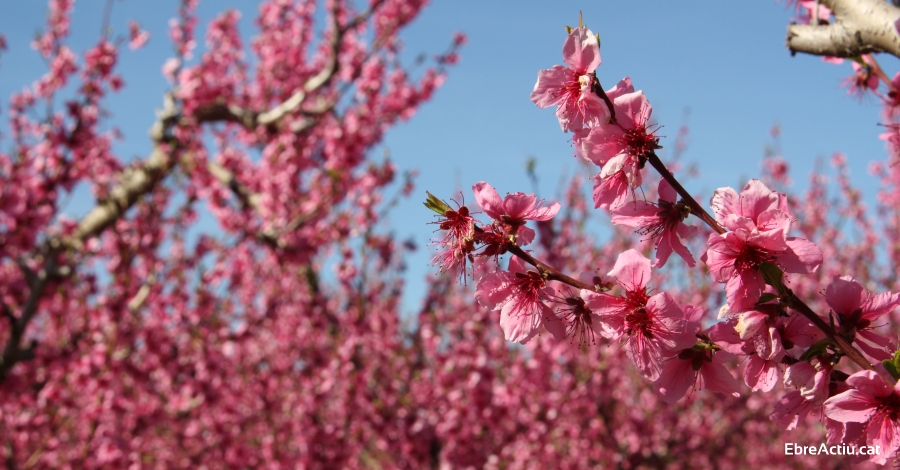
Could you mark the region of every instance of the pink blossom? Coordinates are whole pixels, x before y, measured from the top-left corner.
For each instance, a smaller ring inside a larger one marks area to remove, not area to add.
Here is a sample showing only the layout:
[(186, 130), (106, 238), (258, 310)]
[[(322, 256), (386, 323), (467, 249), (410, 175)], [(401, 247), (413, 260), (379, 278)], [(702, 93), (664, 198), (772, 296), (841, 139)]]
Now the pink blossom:
[(732, 313), (727, 306), (723, 306), (718, 317), (736, 319), (736, 323), (731, 323), (744, 345), (744, 350), (748, 353), (755, 354), (764, 359), (780, 360), (786, 350), (782, 346), (782, 339), (777, 325), (785, 317), (781, 317), (783, 310), (777, 304), (764, 304), (747, 311), (738, 313)]
[(802, 361), (792, 364), (785, 370), (784, 381), (785, 385), (800, 389), (801, 396), (816, 405), (821, 405), (829, 396), (829, 386), (831, 378), (831, 374), (834, 369), (832, 364), (828, 358), (813, 358), (814, 365), (806, 361)]
[(757, 306), (754, 310), (737, 313), (731, 313), (726, 304), (720, 312), (719, 318), (729, 318), (728, 322), (718, 323), (710, 334), (718, 346), (732, 353), (748, 356), (743, 371), (744, 382), (753, 390), (771, 391), (777, 383), (781, 372), (780, 365), (789, 350), (795, 347), (807, 347), (822, 335), (807, 319), (798, 315), (786, 317), (783, 309), (776, 304), (765, 304)]
[(696, 227), (685, 225), (683, 222), (690, 212), (686, 205), (682, 203), (676, 203), (677, 193), (666, 180), (662, 179), (659, 184), (659, 198), (656, 204), (645, 201), (635, 201), (623, 204), (611, 210), (612, 223), (622, 225), (639, 228), (638, 233), (649, 236), (656, 244), (657, 250), (654, 266), (658, 268), (664, 266), (673, 250), (681, 256), (690, 268), (696, 263), (682, 240), (696, 233)]
[(558, 65), (538, 72), (538, 78), (530, 98), (539, 107), (559, 106), (556, 113), (563, 132), (601, 124), (608, 118), (609, 113), (604, 102), (593, 92), (594, 80), (594, 71), (601, 62), (599, 44), (593, 32), (586, 28), (580, 27), (572, 30), (565, 40), (563, 48), (563, 56), (568, 68)]
[(842, 85), (847, 88), (848, 94), (858, 99), (865, 97), (867, 92), (876, 92), (879, 84), (878, 76), (873, 73), (872, 68), (868, 64), (862, 65), (858, 62), (854, 60), (851, 64), (854, 74), (842, 81)]
[[(629, 190), (640, 186), (642, 180), (641, 169), (646, 154), (657, 148), (658, 139), (648, 126), (652, 108), (641, 90), (609, 98), (613, 101), (617, 122), (594, 127), (587, 136), (579, 141), (581, 155), (603, 168), (595, 181), (595, 207), (615, 207), (615, 205), (606, 205), (601, 202), (611, 198), (618, 203), (627, 195), (627, 191), (622, 192), (621, 187), (604, 187), (601, 182), (611, 178), (624, 176)], [(618, 189), (612, 196), (603, 194), (603, 190)]]
[(446, 231), (445, 237), (432, 243), (441, 251), (431, 259), (431, 264), (439, 266), (441, 270), (449, 273), (458, 279), (465, 278), (466, 262), (471, 258), (474, 251), (475, 220), (470, 214), (467, 206), (460, 206), (456, 210), (448, 209), (436, 222), (442, 230)]
[[(735, 356), (723, 350), (714, 344), (707, 332), (695, 334), (697, 340), (694, 345), (688, 348), (667, 351), (665, 355), (673, 355), (663, 362), (662, 372), (654, 384), (654, 390), (666, 403), (674, 403), (685, 395), (688, 389), (706, 389), (739, 397), (739, 385), (723, 364)], [(697, 332), (699, 327), (704, 312), (702, 308), (686, 305), (683, 309), (687, 332)]]
[(751, 179), (739, 194), (731, 187), (718, 188), (711, 199), (710, 204), (717, 222), (729, 230), (736, 230), (742, 228), (747, 230), (765, 232), (781, 229), (786, 236), (789, 230), (792, 216), (788, 208), (786, 196), (770, 189), (763, 183), (757, 179)]
[(825, 415), (833, 420), (844, 423), (865, 423), (866, 444), (872, 446), (879, 445), (881, 453), (870, 457), (871, 461), (882, 465), (900, 446), (900, 389), (900, 385), (892, 386), (874, 371), (864, 370), (851, 375), (846, 381), (851, 389), (827, 399), (823, 405)]
[(533, 230), (524, 226), (526, 220), (543, 221), (551, 219), (557, 214), (561, 205), (557, 202), (545, 207), (543, 200), (538, 201), (534, 194), (526, 194), (519, 192), (508, 194), (502, 200), (494, 188), (486, 182), (479, 182), (472, 187), (476, 200), (487, 215), (491, 217), (511, 235), (516, 235), (520, 245), (528, 245), (534, 238), (535, 234)]
[(755, 178), (749, 182), (739, 195), (731, 188), (721, 188), (716, 191), (711, 203), (717, 221), (732, 231), (722, 234), (712, 233), (709, 237), (707, 250), (702, 259), (709, 267), (714, 280), (725, 283), (728, 303), (733, 311), (749, 311), (759, 298), (765, 286), (765, 280), (759, 270), (764, 263), (771, 263), (788, 273), (813, 273), (823, 261), (821, 251), (812, 243), (804, 239), (785, 236), (790, 228), (791, 218), (784, 195), (771, 190)]
[[(556, 294), (553, 299), (557, 304), (556, 311), (557, 315), (566, 321), (566, 335), (570, 337), (573, 343), (577, 335), (579, 344), (595, 344), (595, 335), (599, 333), (601, 317), (590, 309), (582, 297), (578, 293), (568, 286), (558, 282), (553, 284)], [(580, 281), (597, 286), (606, 286), (611, 284), (589, 272), (580, 274)]]
[(814, 404), (804, 398), (799, 390), (794, 390), (784, 395), (774, 407), (774, 411), (769, 415), (770, 419), (777, 422), (779, 426), (787, 430), (795, 429), (801, 421), (805, 420), (810, 413), (815, 413), (818, 407)]
[(475, 295), (480, 304), (492, 310), (499, 310), (501, 314), (500, 325), (508, 341), (525, 343), (535, 336), (543, 325), (557, 340), (565, 336), (565, 325), (544, 302), (553, 295), (553, 290), (538, 272), (526, 270), (519, 258), (513, 256), (509, 263), (509, 271), (498, 271), (486, 275), (479, 280)]
[[(580, 154), (600, 167), (604, 166), (604, 177), (621, 170), (630, 162), (656, 148), (657, 139), (652, 130), (647, 128), (653, 108), (642, 91), (633, 91), (630, 79), (627, 77), (613, 89), (607, 92), (607, 96), (612, 100), (616, 114), (617, 123), (605, 124), (591, 128), (587, 136), (580, 141)], [(607, 164), (611, 165), (609, 169), (605, 169)]]
[(583, 289), (580, 294), (590, 309), (599, 316), (602, 336), (612, 340), (623, 340), (626, 353), (642, 373), (651, 380), (655, 380), (660, 376), (662, 352), (669, 350), (680, 350), (691, 346), (696, 342), (692, 332), (687, 329), (683, 311), (669, 294), (664, 292), (651, 296), (647, 293), (646, 285), (651, 276), (650, 261), (635, 250), (631, 249), (619, 255), (615, 266), (609, 273), (625, 291), (624, 296), (615, 296)]
[(674, 403), (683, 397), (689, 388), (698, 389), (705, 389), (738, 397), (740, 388), (738, 383), (723, 364), (734, 356), (724, 351), (719, 351), (710, 343), (698, 342), (694, 347), (683, 349), (675, 356), (665, 361), (660, 375), (654, 384), (654, 390), (666, 403)]
[(594, 176), (593, 194), (594, 208), (614, 208), (625, 203), (629, 195), (633, 194), (633, 188), (627, 176), (624, 172), (619, 172), (605, 178), (600, 174)]
[(777, 384), (781, 371), (779, 367), (779, 362), (771, 359), (765, 359), (755, 354), (748, 357), (743, 371), (744, 382), (750, 387), (752, 391), (757, 391), (770, 392)]
[[(824, 422), (827, 432), (827, 444), (832, 445), (841, 443), (850, 444), (861, 436), (859, 423), (841, 423), (824, 416), (823, 407), (824, 399), (820, 401), (809, 401), (810, 394), (804, 395), (802, 390), (793, 390), (784, 395), (775, 405), (774, 410), (770, 415), (771, 420), (777, 421), (778, 425), (787, 430), (792, 430), (811, 413), (819, 418)], [(839, 382), (829, 381), (826, 398), (850, 389), (845, 382)], [(858, 445), (864, 445), (864, 441), (856, 443)]]
[(150, 34), (145, 30), (141, 30), (139, 24), (133, 20), (128, 21), (129, 33), (129, 47), (132, 51), (143, 47), (149, 39)]
[(873, 322), (893, 310), (900, 305), (900, 295), (889, 292), (873, 295), (867, 292), (859, 282), (849, 276), (834, 276), (832, 283), (825, 289), (825, 300), (834, 312), (840, 325), (840, 332), (846, 336), (858, 340), (854, 343), (864, 352), (880, 361), (889, 358), (894, 348), (890, 341), (882, 336), (875, 333)]
[(885, 98), (884, 116), (888, 121), (900, 113), (900, 71), (893, 76)]
[[(744, 382), (753, 390), (771, 391), (777, 383), (780, 374), (779, 363), (785, 354), (780, 335), (775, 325), (776, 319), (758, 311), (743, 312), (739, 317), (732, 317), (730, 321), (716, 324), (710, 330), (710, 337), (719, 348), (732, 353), (748, 356), (745, 362), (743, 373)], [(723, 310), (728, 309), (726, 304)]]

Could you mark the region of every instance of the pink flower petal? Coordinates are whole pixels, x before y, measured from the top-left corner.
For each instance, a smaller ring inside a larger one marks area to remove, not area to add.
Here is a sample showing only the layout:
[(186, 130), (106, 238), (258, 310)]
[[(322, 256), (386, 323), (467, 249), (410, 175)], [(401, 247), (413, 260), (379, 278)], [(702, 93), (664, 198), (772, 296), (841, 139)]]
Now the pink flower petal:
[(703, 384), (707, 390), (739, 397), (740, 386), (736, 379), (732, 376), (724, 365), (714, 363), (712, 364), (706, 364), (701, 368), (700, 372)]
[(684, 396), (689, 388), (694, 384), (696, 377), (696, 373), (692, 368), (691, 361), (679, 360), (681, 359), (673, 358), (665, 362), (661, 372), (654, 385), (654, 391), (667, 403), (675, 403)]
[(625, 202), (632, 190), (628, 180), (623, 172), (619, 172), (607, 178), (602, 178), (599, 174), (594, 177), (593, 199), (595, 204), (595, 208), (613, 208), (617, 207)]
[(891, 457), (900, 445), (900, 429), (897, 422), (893, 421), (887, 413), (878, 413), (867, 425), (866, 430), (867, 444), (871, 446), (880, 446), (880, 453), (870, 456), (869, 460), (880, 465), (884, 465), (889, 457)]
[(848, 315), (861, 306), (866, 299), (867, 294), (862, 285), (850, 276), (835, 276), (830, 284), (825, 291), (825, 299), (829, 306), (837, 313)]
[(787, 430), (791, 430), (797, 427), (797, 424), (807, 416), (813, 409), (813, 404), (803, 398), (799, 391), (793, 391), (784, 395), (775, 406), (773, 411), (770, 415), (770, 419), (776, 421), (779, 426)]
[(499, 219), (504, 212), (504, 202), (500, 197), (496, 190), (489, 184), (482, 181), (473, 185), (473, 191), (477, 202), (487, 215), (494, 219)]
[(863, 315), (862, 318), (870, 320), (876, 319), (894, 310), (900, 303), (900, 295), (889, 292), (885, 292), (869, 297), (862, 306)]
[(741, 214), (739, 197), (737, 193), (733, 188), (726, 187), (716, 189), (710, 201), (710, 206), (717, 222), (724, 226), (727, 226), (726, 221), (728, 216), (733, 215), (737, 215)]
[(535, 321), (530, 315), (525, 315), (501, 313), (500, 324), (502, 330), (507, 341), (525, 343), (537, 334), (539, 330), (540, 323)]
[(762, 329), (766, 327), (765, 323), (768, 317), (765, 313), (752, 310), (740, 314), (738, 318), (738, 322), (735, 328), (742, 340), (746, 340), (758, 334)]
[(617, 119), (623, 127), (633, 129), (641, 127), (645, 125), (651, 116), (652, 108), (642, 90), (637, 92), (625, 94), (616, 98), (614, 101)]
[(566, 97), (564, 93), (558, 91), (564, 87), (574, 73), (562, 65), (555, 65), (550, 69), (540, 70), (538, 73), (538, 78), (530, 97), (531, 101), (541, 108), (545, 108), (550, 106), (559, 105), (565, 101)]
[(865, 370), (852, 374), (846, 381), (847, 385), (862, 392), (871, 396), (880, 397), (888, 396), (892, 393), (892, 389), (879, 374), (874, 371)]
[[(857, 330), (857, 337), (858, 341), (854, 344), (865, 353), (876, 360), (881, 361), (892, 357), (893, 346), (890, 340), (869, 330)], [(875, 346), (868, 344), (872, 342)]]
[(536, 221), (545, 221), (554, 217), (559, 211), (561, 206), (559, 202), (555, 202), (549, 206), (542, 207), (540, 203), (532, 209), (526, 213), (526, 219)]
[(631, 81), (630, 77), (626, 76), (621, 80), (612, 88), (606, 91), (607, 96), (609, 99), (614, 101), (617, 98), (622, 95), (634, 92), (634, 88)]
[[(686, 263), (690, 267), (694, 267), (696, 263), (692, 255), (682, 240), (692, 237), (699, 229), (695, 226), (689, 226), (680, 224), (674, 233), (670, 233), (668, 236), (668, 241), (674, 250)], [(655, 267), (662, 267), (664, 260), (662, 263), (658, 263)], [(658, 251), (657, 255), (657, 259), (661, 258)], [(657, 249), (662, 249), (661, 244)]]
[(676, 202), (678, 195), (676, 191), (667, 180), (661, 178), (658, 188), (659, 199), (664, 201), (671, 202)]
[(542, 317), (543, 326), (551, 333), (556, 340), (561, 340), (565, 338), (566, 330), (566, 326), (565, 322), (554, 314), (550, 313), (549, 317), (546, 315)]
[(533, 209), (537, 202), (536, 196), (533, 194), (526, 194), (521, 192), (517, 192), (512, 194), (508, 194), (502, 201), (503, 209), (504, 210), (503, 214), (507, 215), (510, 219), (524, 219), (526, 214)]
[(602, 125), (591, 129), (589, 134), (580, 143), (580, 154), (585, 158), (597, 165), (602, 166), (622, 152), (622, 148), (619, 142), (624, 136), (624, 131), (617, 126), (611, 125)]
[(484, 276), (479, 280), (475, 295), (476, 300), (483, 306), (491, 310), (496, 310), (499, 304), (508, 298), (509, 294), (509, 275), (507, 272), (497, 271)]
[(810, 346), (823, 337), (825, 335), (807, 319), (799, 315), (793, 315), (786, 320), (782, 320), (781, 326), (782, 328), (782, 338), (793, 343), (795, 347), (805, 348)]
[(567, 37), (563, 46), (563, 55), (565, 63), (573, 70), (580, 74), (593, 72), (601, 63), (600, 49), (597, 38), (591, 30), (583, 27), (579, 27), (574, 29)]
[(735, 272), (734, 261), (743, 248), (743, 241), (737, 238), (732, 231), (722, 235), (712, 232), (709, 236), (705, 262), (709, 268), (713, 279), (717, 282), (726, 282), (735, 277)]
[(607, 274), (615, 278), (622, 286), (631, 291), (643, 289), (651, 277), (651, 265), (650, 260), (645, 257), (634, 249), (630, 249), (619, 255), (613, 269)]
[(865, 423), (875, 414), (878, 403), (872, 399), (872, 397), (857, 390), (849, 390), (828, 399), (823, 405), (825, 415), (836, 421), (843, 422), (852, 422)]
[(763, 276), (757, 271), (747, 270), (729, 279), (726, 284), (726, 297), (728, 301), (728, 305), (735, 311), (749, 310), (756, 304), (765, 288), (765, 282)]
[(758, 224), (760, 215), (771, 209), (778, 209), (785, 204), (777, 192), (771, 190), (767, 186), (757, 179), (751, 179), (742, 190), (740, 196), (740, 215), (751, 218)]
[(789, 250), (778, 256), (778, 262), (784, 271), (790, 273), (794, 273), (809, 274), (814, 273), (821, 264), (823, 260), (822, 252), (815, 244), (805, 239), (790, 237), (786, 239)]
[(784, 379), (783, 378), (785, 386), (800, 388), (804, 387), (808, 382), (812, 381), (816, 373), (816, 369), (812, 365), (805, 361), (801, 361), (791, 365), (785, 370)]
[(530, 244), (534, 239), (536, 234), (533, 230), (525, 226), (521, 226), (517, 229), (516, 238), (517, 244), (520, 246), (525, 246)]
[(721, 322), (714, 325), (710, 328), (708, 333), (713, 342), (723, 350), (733, 354), (743, 354), (743, 342), (739, 337), (734, 328), (733, 323), (727, 322)]
[(749, 357), (743, 373), (745, 383), (754, 391), (760, 390), (764, 392), (771, 391), (778, 382), (778, 378), (780, 374), (777, 365), (774, 361), (765, 360), (756, 355)]
[(782, 235), (786, 237), (790, 229), (792, 222), (792, 218), (789, 213), (779, 210), (773, 209), (763, 212), (757, 219), (756, 223), (758, 231), (767, 231), (780, 230)]
[(641, 227), (657, 221), (659, 218), (658, 213), (660, 209), (655, 205), (642, 200), (637, 200), (626, 203), (611, 210), (611, 223), (618, 225), (623, 225), (631, 227)]
[(593, 313), (599, 317), (599, 332), (605, 339), (617, 340), (623, 334), (624, 326), (624, 317), (618, 313), (624, 308), (626, 302), (623, 298), (603, 293), (594, 292), (582, 289), (581, 296), (587, 306)]
[(660, 376), (661, 368), (660, 360), (661, 354), (660, 347), (656, 342), (650, 341), (645, 342), (632, 340), (627, 342), (625, 346), (626, 355), (635, 365), (642, 374), (649, 380), (654, 381)]

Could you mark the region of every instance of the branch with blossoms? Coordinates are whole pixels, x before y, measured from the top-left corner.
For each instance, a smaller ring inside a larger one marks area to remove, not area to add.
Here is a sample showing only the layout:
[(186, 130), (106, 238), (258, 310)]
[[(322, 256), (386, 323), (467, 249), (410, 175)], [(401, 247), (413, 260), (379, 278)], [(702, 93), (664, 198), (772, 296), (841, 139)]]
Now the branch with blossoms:
[[(439, 214), (437, 224), (446, 234), (433, 242), (439, 251), (432, 263), (459, 279), (478, 277), (474, 297), (484, 308), (499, 312), (499, 324), (508, 341), (526, 343), (545, 329), (557, 340), (569, 335), (583, 343), (600, 338), (620, 344), (663, 401), (676, 402), (694, 388), (739, 396), (740, 386), (725, 366), (735, 357), (745, 357), (742, 376), (751, 390), (772, 391), (782, 375), (785, 386), (797, 389), (784, 395), (770, 416), (790, 430), (809, 413), (820, 416), (829, 432), (829, 444), (881, 446), (886, 451), (870, 458), (881, 464), (900, 447), (900, 439), (883, 437), (882, 431), (900, 425), (900, 385), (890, 388), (900, 377), (900, 354), (895, 343), (875, 332), (876, 321), (900, 306), (900, 295), (892, 293), (870, 294), (851, 276), (836, 276), (824, 290), (829, 312), (819, 315), (790, 288), (792, 276), (814, 274), (823, 262), (822, 252), (812, 241), (789, 235), (794, 221), (786, 195), (770, 189), (758, 179), (750, 180), (740, 192), (725, 186), (714, 191), (707, 211), (683, 186), (655, 153), (660, 147), (650, 104), (643, 91), (635, 90), (628, 76), (604, 91), (595, 70), (601, 63), (598, 36), (581, 24), (571, 29), (562, 47), (565, 64), (540, 71), (530, 99), (541, 108), (554, 107), (562, 132), (570, 133), (578, 156), (601, 168), (593, 178), (593, 207), (607, 211), (613, 224), (631, 227), (656, 247), (653, 261), (632, 248), (620, 254), (612, 270), (599, 269), (576, 278), (553, 269), (525, 250), (536, 234), (525, 222), (551, 220), (560, 209), (559, 202), (547, 205), (532, 194), (517, 192), (503, 198), (485, 181), (472, 186), (476, 202), (492, 222), (478, 223), (469, 207), (457, 204), (455, 208), (429, 193), (425, 205)], [(651, 290), (652, 271), (663, 267), (674, 252), (692, 269), (697, 263), (687, 244), (702, 228), (684, 223), (692, 215), (707, 225), (706, 248), (699, 258), (714, 282), (724, 285), (726, 304), (719, 309), (719, 322), (703, 328), (704, 306), (679, 303), (670, 293)], [(645, 178), (647, 163), (660, 174), (656, 202), (637, 198)], [(839, 369), (845, 356), (863, 371), (852, 374)], [(499, 255), (512, 254), (506, 270), (500, 268)], [(859, 61), (875, 74), (877, 63), (868, 59)]]

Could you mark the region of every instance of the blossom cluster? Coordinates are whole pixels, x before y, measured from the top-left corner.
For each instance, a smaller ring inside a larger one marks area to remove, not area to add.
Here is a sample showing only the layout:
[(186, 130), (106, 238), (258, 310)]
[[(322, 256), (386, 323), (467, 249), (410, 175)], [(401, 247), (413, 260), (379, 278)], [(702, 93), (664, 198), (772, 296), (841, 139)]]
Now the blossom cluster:
[[(601, 62), (598, 36), (582, 25), (571, 29), (563, 44), (564, 65), (540, 71), (530, 99), (541, 108), (555, 106), (560, 128), (571, 135), (577, 155), (601, 168), (593, 178), (593, 207), (607, 211), (613, 224), (631, 227), (656, 246), (654, 262), (635, 249), (626, 249), (604, 276), (601, 266), (576, 278), (563, 274), (522, 248), (533, 242), (536, 233), (525, 225), (526, 221), (546, 222), (559, 212), (559, 203), (545, 206), (532, 194), (514, 193), (502, 199), (488, 183), (480, 182), (473, 186), (476, 201), (491, 221), (481, 224), (464, 204), (454, 209), (430, 194), (426, 206), (436, 211), (445, 235), (434, 243), (441, 250), (432, 262), (461, 279), (470, 274), (478, 279), (474, 298), (485, 308), (497, 312), (506, 340), (525, 344), (545, 329), (557, 340), (568, 336), (582, 343), (600, 341), (617, 342), (664, 402), (675, 403), (693, 388), (740, 396), (740, 386), (727, 367), (741, 357), (743, 382), (753, 391), (772, 392), (781, 380), (787, 390), (769, 417), (790, 431), (809, 415), (820, 417), (828, 432), (828, 445), (877, 446), (885, 451), (867, 457), (880, 465), (900, 447), (900, 386), (892, 386), (900, 376), (900, 355), (895, 344), (877, 330), (877, 320), (900, 306), (900, 296), (892, 293), (871, 294), (850, 275), (835, 275), (824, 291), (828, 316), (817, 314), (790, 289), (798, 275), (813, 275), (823, 263), (823, 253), (812, 240), (790, 235), (795, 221), (786, 196), (754, 178), (740, 192), (728, 187), (716, 189), (709, 202), (710, 213), (688, 194), (654, 152), (660, 147), (646, 94), (635, 90), (628, 76), (604, 92), (596, 71)], [(674, 251), (691, 267), (697, 266), (688, 246), (702, 228), (683, 224), (692, 215), (707, 225), (704, 249), (699, 258), (712, 281), (724, 285), (724, 301), (716, 321), (704, 319), (705, 305), (683, 303), (670, 293), (650, 288), (653, 269), (662, 268)], [(648, 163), (661, 174), (655, 203), (638, 197)], [(846, 357), (865, 370), (849, 375), (840, 361)], [(488, 261), (509, 253), (507, 269)]]

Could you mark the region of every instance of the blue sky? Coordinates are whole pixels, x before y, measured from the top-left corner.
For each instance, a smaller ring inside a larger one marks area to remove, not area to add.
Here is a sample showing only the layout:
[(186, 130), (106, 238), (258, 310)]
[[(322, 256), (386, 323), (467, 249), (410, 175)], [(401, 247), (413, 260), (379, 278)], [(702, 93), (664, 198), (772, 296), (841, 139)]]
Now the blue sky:
[[(501, 192), (532, 191), (523, 166), (530, 155), (537, 157), (541, 196), (553, 199), (560, 173), (577, 171), (568, 136), (561, 132), (552, 111), (539, 109), (528, 100), (539, 69), (562, 63), (563, 25), (576, 25), (580, 9), (586, 25), (601, 35), (603, 64), (596, 71), (605, 88), (627, 75), (650, 98), (654, 117), (662, 126), (663, 146), (672, 144), (686, 109), (690, 108), (690, 139), (684, 162), (696, 164), (701, 175), (687, 184), (689, 190), (707, 197), (718, 186), (740, 186), (760, 172), (759, 163), (773, 123), (782, 126), (782, 152), (791, 165), (796, 190), (802, 189), (817, 157), (827, 157), (837, 150), (847, 153), (854, 182), (866, 189), (865, 198), (872, 202), (875, 181), (866, 173), (867, 163), (885, 156), (880, 134), (878, 105), (875, 99), (859, 103), (838, 86), (850, 72), (849, 63), (837, 67), (810, 56), (791, 57), (784, 45), (786, 29), (792, 13), (774, 0), (754, 2), (546, 1), (538, 2), (435, 0), (404, 34), (408, 64), (421, 52), (432, 54), (444, 51), (455, 31), (467, 33), (469, 41), (443, 87), (411, 120), (394, 128), (383, 141), (400, 169), (419, 168), (415, 197), (400, 204), (390, 215), (389, 225), (400, 238), (414, 238), (421, 247), (409, 260), (409, 286), (404, 305), (414, 309), (424, 290), (424, 278), (433, 274), (426, 245), (432, 234), (431, 215), (421, 204), (426, 189), (446, 199), (464, 187), (467, 202), (472, 200), (470, 185), (485, 179)], [(147, 132), (167, 85), (159, 69), (172, 54), (166, 25), (177, 9), (175, 0), (114, 2), (111, 21), (115, 34), (126, 36), (128, 19), (137, 19), (152, 35), (147, 47), (134, 53), (124, 48), (119, 69), (127, 87), (109, 101), (114, 123), (126, 137), (116, 148), (126, 160), (147, 155), (150, 147)], [(41, 58), (27, 46), (44, 21), (46, 2), (4, 1), (0, 18), (0, 33), (5, 34), (10, 48), (0, 56), (0, 118), (5, 120), (9, 93), (26, 85), (46, 70)], [(78, 0), (72, 26), (74, 49), (82, 51), (94, 43), (100, 32), (104, 0)], [(229, 6), (243, 11), (241, 27), (246, 36), (252, 35), (257, 2), (231, 0), (201, 1), (201, 38), (208, 18)], [(89, 210), (89, 198), (79, 197), (65, 210), (74, 216)], [(878, 57), (889, 75), (898, 69), (895, 57)], [(373, 156), (379, 159), (382, 149), (375, 149)]]

